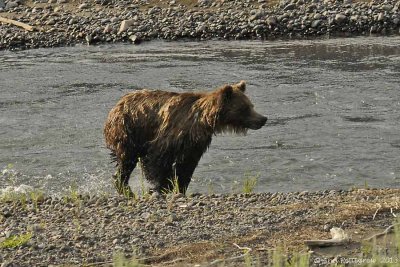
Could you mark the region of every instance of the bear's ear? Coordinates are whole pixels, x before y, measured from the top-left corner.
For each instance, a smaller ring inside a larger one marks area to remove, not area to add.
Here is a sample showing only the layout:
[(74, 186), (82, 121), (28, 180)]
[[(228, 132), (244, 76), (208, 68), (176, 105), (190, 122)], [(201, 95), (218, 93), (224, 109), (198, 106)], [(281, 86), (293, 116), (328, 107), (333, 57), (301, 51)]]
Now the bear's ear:
[(232, 86), (230, 85), (225, 85), (221, 87), (218, 91), (218, 93), (222, 96), (220, 97), (224, 100), (227, 100), (232, 98), (233, 90)]
[(246, 90), (246, 81), (242, 80), (237, 84), (234, 86), (240, 90), (240, 91), (245, 92)]

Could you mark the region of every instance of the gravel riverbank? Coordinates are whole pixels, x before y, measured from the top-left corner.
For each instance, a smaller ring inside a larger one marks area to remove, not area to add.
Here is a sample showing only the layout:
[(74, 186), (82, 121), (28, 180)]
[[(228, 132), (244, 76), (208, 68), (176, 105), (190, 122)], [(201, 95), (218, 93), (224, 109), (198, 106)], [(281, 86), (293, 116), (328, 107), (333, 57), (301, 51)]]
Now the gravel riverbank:
[[(240, 266), (244, 258), (232, 259), (244, 252), (236, 246), (251, 248), (251, 258), (263, 266), (268, 259), (267, 251), (275, 247), (282, 246), (289, 250), (308, 252), (303, 241), (309, 239), (330, 239), (329, 230), (333, 227), (340, 227), (349, 235), (354, 246), (346, 245), (345, 251), (338, 252), (340, 256), (353, 255), (362, 256), (358, 241), (377, 232), (381, 232), (388, 226), (392, 224), (399, 211), (400, 189), (356, 189), (348, 191), (335, 191), (288, 193), (273, 193), (225, 195), (203, 195), (195, 194), (187, 197), (180, 195), (161, 196), (156, 194), (148, 197), (129, 201), (120, 197), (90, 196), (73, 195), (59, 199), (47, 197), (36, 197), (36, 201), (2, 200), (0, 211), (0, 258), (1, 266), (48, 266), (52, 265), (75, 266), (81, 265), (96, 266), (107, 266), (117, 251), (128, 257), (134, 257), (146, 264), (164, 266), (168, 265), (181, 266), (193, 265), (206, 266), (216, 260), (225, 259), (226, 266)], [(26, 242), (17, 247), (5, 247), (4, 243), (7, 238), (31, 234)], [(339, 255), (322, 254), (323, 257), (332, 258)]]
[(71, 45), (81, 43), (86, 44), (124, 42), (139, 43), (144, 40), (160, 39), (173, 40), (243, 39), (306, 38), (318, 36), (351, 36), (377, 34), (382, 35), (399, 34), (400, 20), (400, 1), (392, 0), (366, 2), (350, 0), (291, 0), (276, 1), (252, 0), (213, 1), (207, 0), (174, 0), (168, 1), (146, 0), (81, 0), (35, 0), (0, 0), (0, 17), (25, 23), (33, 27), (33, 31), (27, 31), (12, 24), (0, 23), (0, 50), (9, 49), (22, 49)]

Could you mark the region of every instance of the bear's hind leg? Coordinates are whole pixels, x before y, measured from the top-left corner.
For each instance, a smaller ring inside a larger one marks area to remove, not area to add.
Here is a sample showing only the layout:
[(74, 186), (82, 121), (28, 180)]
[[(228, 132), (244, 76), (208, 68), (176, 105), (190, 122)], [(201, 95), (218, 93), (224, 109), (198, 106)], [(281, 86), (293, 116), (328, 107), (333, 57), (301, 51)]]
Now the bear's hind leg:
[(137, 158), (133, 157), (127, 157), (127, 156), (123, 158), (125, 159), (119, 159), (118, 162), (118, 168), (116, 174), (113, 176), (114, 180), (114, 185), (118, 193), (127, 197), (132, 197), (133, 193), (130, 187), (129, 186), (129, 179), (132, 172), (136, 166), (137, 162)]

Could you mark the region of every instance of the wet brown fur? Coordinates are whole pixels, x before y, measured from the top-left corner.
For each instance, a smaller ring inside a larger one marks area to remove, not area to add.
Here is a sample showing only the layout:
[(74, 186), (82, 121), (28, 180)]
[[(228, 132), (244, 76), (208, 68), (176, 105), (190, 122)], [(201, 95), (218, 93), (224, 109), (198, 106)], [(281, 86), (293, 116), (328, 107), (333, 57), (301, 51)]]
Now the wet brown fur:
[(135, 91), (124, 96), (109, 113), (104, 129), (104, 133), (107, 146), (116, 157), (118, 168), (116, 179), (117, 190), (122, 194), (124, 188), (129, 190), (128, 183), (129, 177), (139, 159), (145, 176), (154, 186), (155, 190), (159, 191), (171, 189), (171, 179), (177, 176), (180, 191), (185, 192), (199, 160), (210, 144), (213, 135), (222, 132), (246, 133), (248, 128), (257, 129), (265, 124), (266, 118), (254, 111), (252, 104), (245, 94), (245, 81), (232, 85), (225, 85), (212, 92), (200, 93), (179, 93), (156, 90), (143, 90)]

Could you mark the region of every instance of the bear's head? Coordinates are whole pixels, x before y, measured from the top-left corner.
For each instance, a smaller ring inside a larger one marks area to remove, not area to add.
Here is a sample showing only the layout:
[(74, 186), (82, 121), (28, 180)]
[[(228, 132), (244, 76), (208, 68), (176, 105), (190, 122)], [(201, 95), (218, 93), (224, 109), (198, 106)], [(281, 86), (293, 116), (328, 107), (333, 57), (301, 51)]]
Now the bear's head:
[(245, 94), (246, 89), (246, 85), (245, 81), (240, 81), (239, 83), (231, 85), (225, 85), (213, 92), (215, 98), (218, 99), (219, 108), (215, 124), (215, 132), (222, 132), (231, 131), (237, 133), (244, 133), (249, 129), (255, 130), (259, 129), (266, 124), (267, 118), (254, 110), (254, 106)]

